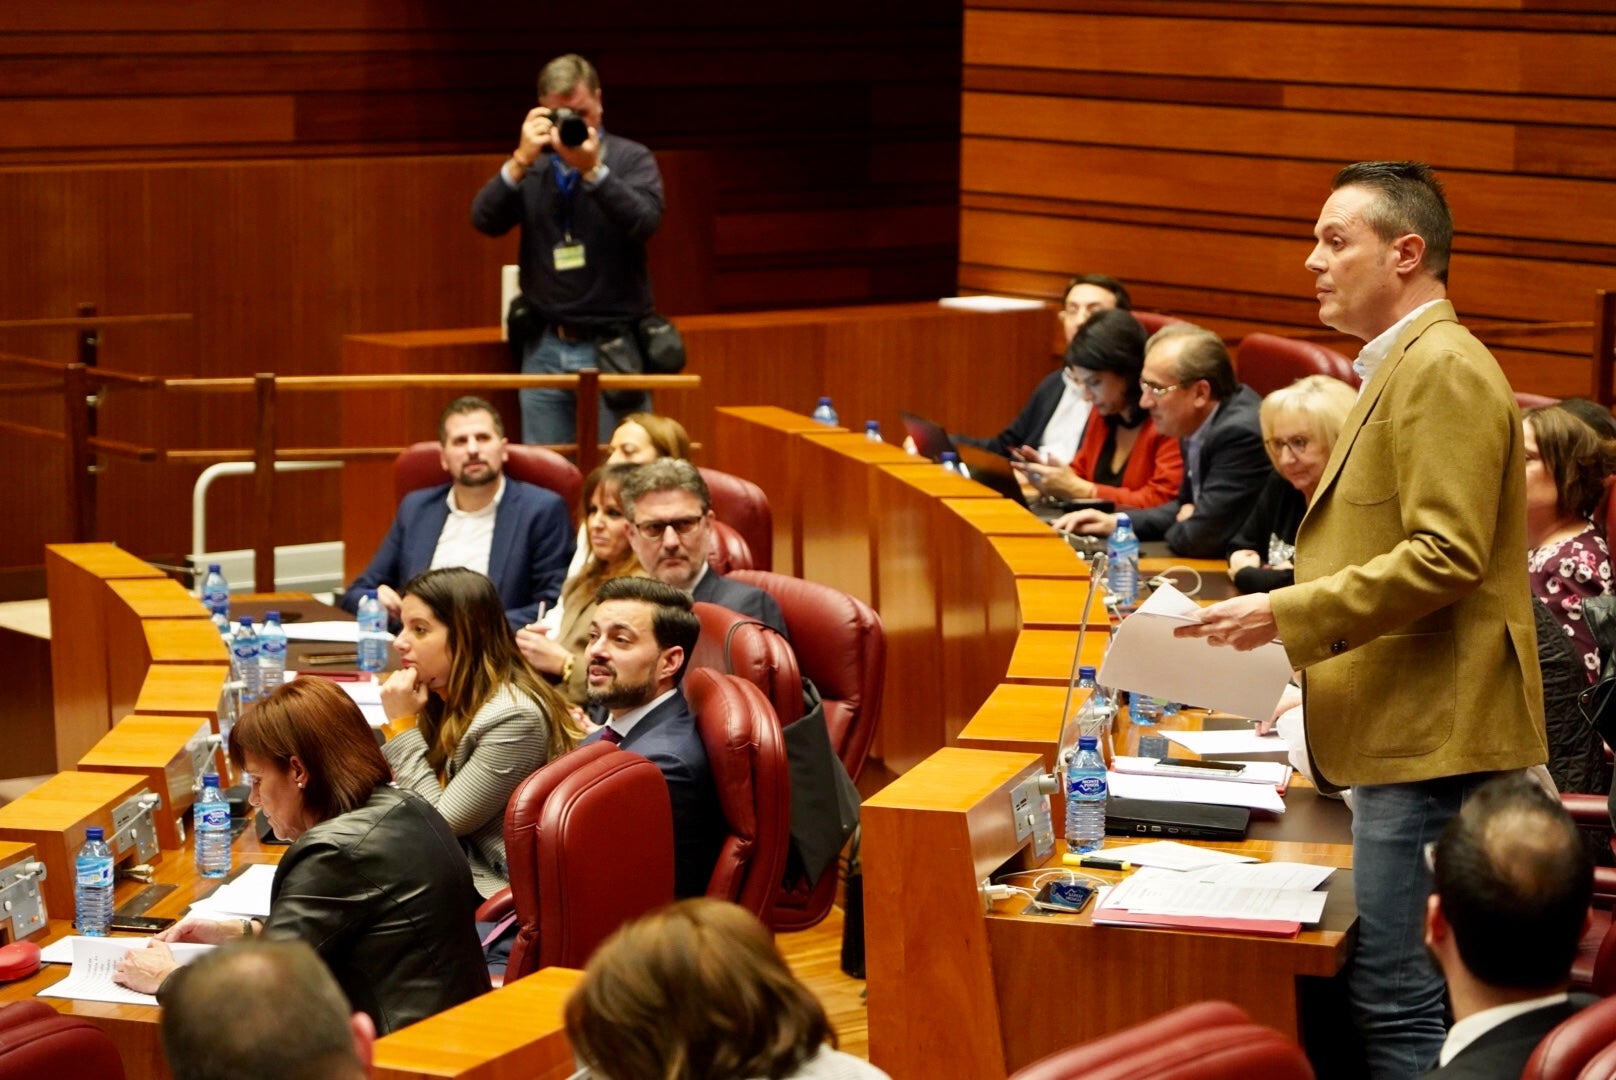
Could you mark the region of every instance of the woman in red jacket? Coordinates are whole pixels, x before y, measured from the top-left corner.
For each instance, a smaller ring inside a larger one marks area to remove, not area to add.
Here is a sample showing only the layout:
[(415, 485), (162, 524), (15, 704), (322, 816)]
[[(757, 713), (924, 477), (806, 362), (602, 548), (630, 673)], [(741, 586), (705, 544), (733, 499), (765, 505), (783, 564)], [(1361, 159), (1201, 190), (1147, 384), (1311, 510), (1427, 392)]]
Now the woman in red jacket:
[(1108, 310), (1095, 313), (1075, 334), (1066, 353), (1067, 374), (1082, 386), (1094, 408), (1071, 464), (1044, 462), (1033, 447), (1022, 447), (1020, 469), (1044, 495), (1059, 499), (1099, 499), (1112, 501), (1120, 509), (1150, 508), (1177, 496), (1184, 471), (1179, 440), (1159, 434), (1149, 413), (1140, 407), (1140, 380), (1148, 336), (1140, 325), (1127, 311)]

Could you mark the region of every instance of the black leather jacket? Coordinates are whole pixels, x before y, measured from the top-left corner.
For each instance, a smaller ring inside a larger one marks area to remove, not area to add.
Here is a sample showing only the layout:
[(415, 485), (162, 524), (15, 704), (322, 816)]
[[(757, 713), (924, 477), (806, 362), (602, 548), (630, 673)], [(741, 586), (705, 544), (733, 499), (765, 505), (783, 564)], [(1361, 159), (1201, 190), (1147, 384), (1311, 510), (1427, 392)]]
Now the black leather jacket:
[(459, 842), (433, 807), (415, 794), (384, 786), (376, 788), (364, 806), (313, 826), (293, 843), (276, 869), (265, 936), (306, 940), (323, 957), (355, 1010), (370, 1014), (380, 1035), (390, 1032), (489, 991), (490, 983), (475, 925), (476, 895), (467, 861)]

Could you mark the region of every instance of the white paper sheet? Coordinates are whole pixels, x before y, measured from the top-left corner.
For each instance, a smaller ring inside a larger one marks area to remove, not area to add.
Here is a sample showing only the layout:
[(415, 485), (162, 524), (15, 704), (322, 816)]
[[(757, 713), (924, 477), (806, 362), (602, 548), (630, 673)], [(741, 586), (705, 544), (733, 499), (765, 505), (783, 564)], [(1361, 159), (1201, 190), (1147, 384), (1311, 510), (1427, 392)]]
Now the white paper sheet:
[[(146, 938), (108, 938), (74, 937), (69, 939), (72, 951), (72, 971), (65, 979), (40, 991), (38, 996), (157, 1006), (156, 996), (136, 992), (113, 982), (113, 970), (118, 960), (133, 947), (145, 948)], [(171, 947), (178, 962), (184, 964), (214, 946), (187, 945)]]
[(1113, 758), (1112, 768), (1118, 771), (1147, 776), (1168, 776), (1183, 779), (1202, 779), (1229, 782), (1268, 784), (1277, 788), (1287, 785), (1292, 769), (1287, 763), (1262, 761), (1237, 763), (1245, 767), (1237, 774), (1213, 770), (1201, 770), (1190, 767), (1161, 766), (1155, 758), (1117, 756)]
[(1278, 735), (1258, 736), (1254, 728), (1228, 730), (1192, 731), (1161, 730), (1160, 734), (1188, 750), (1204, 757), (1217, 757), (1231, 755), (1286, 753), (1290, 748), (1288, 741)]
[(1198, 869), (1185, 875), (1203, 884), (1236, 885), (1246, 887), (1313, 890), (1326, 881), (1334, 872), (1334, 867), (1282, 861), (1239, 865), (1230, 864)]
[(238, 918), (267, 918), (269, 914), (271, 888), (276, 868), (271, 865), (254, 865), (249, 867), (237, 878), (223, 885), (209, 896), (192, 904), (186, 916), (215, 919)]
[(282, 624), (289, 641), (340, 643), (358, 645), (358, 625), (356, 621), (342, 621), (300, 621)]
[[(114, 943), (126, 951), (133, 948), (143, 948), (153, 939), (148, 936), (126, 936), (95, 938), (79, 935), (69, 935), (58, 939), (40, 950), (40, 963), (58, 963), (71, 964), (74, 959), (74, 943), (81, 941)], [(169, 947), (177, 959), (187, 962), (201, 952), (211, 949), (216, 946), (191, 943), (169, 943)]]
[(1292, 920), (1306, 924), (1316, 924), (1322, 916), (1327, 893), (1296, 889), (1268, 888), (1205, 884), (1186, 878), (1180, 881), (1150, 880), (1128, 890), (1125, 904), (1118, 905), (1114, 898), (1109, 906), (1121, 906), (1130, 912), (1171, 916), (1194, 916), (1262, 920)]
[(1137, 611), (1123, 620), (1099, 673), (1100, 684), (1252, 718), (1268, 718), (1293, 672), (1282, 646), (1271, 642), (1248, 652), (1209, 645), (1204, 638), (1175, 638), (1172, 632), (1187, 621), (1199, 621), (1199, 605), (1169, 584), (1160, 585)]
[(1119, 858), (1141, 868), (1157, 868), (1179, 871), (1190, 871), (1215, 866), (1256, 863), (1257, 859), (1252, 856), (1244, 856), (1174, 841), (1156, 841), (1147, 843), (1106, 848), (1105, 857)]
[[(347, 696), (356, 704), (371, 727), (380, 728), (389, 722), (380, 700), (380, 684), (367, 678), (356, 681), (344, 680), (330, 680)], [(320, 677), (316, 672), (304, 673), (303, 677)], [(289, 682), (295, 673), (287, 672)]]
[(1283, 813), (1285, 808), (1283, 799), (1272, 785), (1150, 776), (1110, 771), (1107, 778), (1109, 794), (1119, 797), (1185, 803), (1196, 803), (1245, 807)]

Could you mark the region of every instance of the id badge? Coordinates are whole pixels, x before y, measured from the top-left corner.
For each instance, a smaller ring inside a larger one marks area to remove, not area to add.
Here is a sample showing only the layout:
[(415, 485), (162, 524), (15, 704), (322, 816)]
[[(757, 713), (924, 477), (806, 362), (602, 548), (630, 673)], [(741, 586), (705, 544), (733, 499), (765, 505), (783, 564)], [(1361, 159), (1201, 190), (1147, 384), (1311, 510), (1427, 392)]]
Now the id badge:
[(555, 246), (553, 250), (554, 266), (557, 271), (566, 271), (584, 268), (586, 264), (585, 253), (585, 246), (581, 243), (563, 243)]

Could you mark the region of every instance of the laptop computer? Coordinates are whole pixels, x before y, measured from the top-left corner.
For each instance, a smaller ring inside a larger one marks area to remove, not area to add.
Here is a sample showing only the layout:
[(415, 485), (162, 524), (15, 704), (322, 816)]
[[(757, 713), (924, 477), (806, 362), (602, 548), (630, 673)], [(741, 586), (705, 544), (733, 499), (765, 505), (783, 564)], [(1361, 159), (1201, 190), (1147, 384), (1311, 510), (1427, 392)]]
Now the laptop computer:
[(1054, 500), (1036, 499), (1029, 502), (1021, 486), (1021, 479), (1007, 458), (972, 446), (955, 444), (944, 427), (927, 418), (905, 411), (900, 413), (906, 432), (920, 455), (939, 462), (944, 452), (955, 452), (967, 469), (972, 479), (1029, 509), (1042, 520), (1051, 521), (1069, 511), (1086, 507), (1111, 512), (1114, 504), (1108, 500)]

